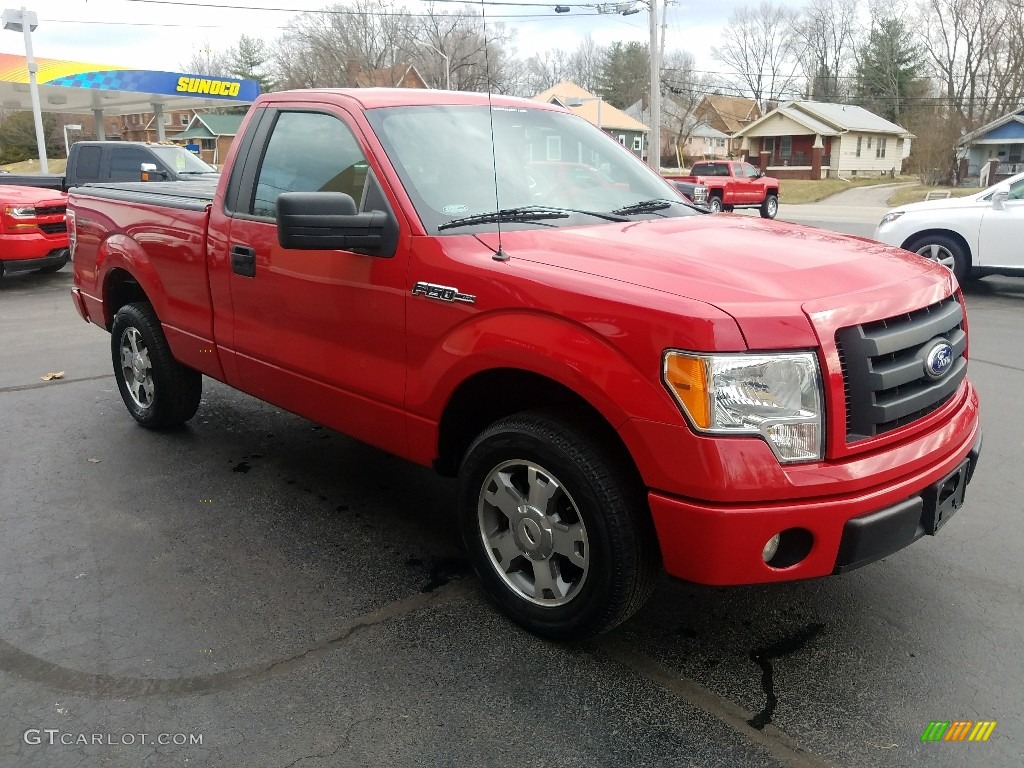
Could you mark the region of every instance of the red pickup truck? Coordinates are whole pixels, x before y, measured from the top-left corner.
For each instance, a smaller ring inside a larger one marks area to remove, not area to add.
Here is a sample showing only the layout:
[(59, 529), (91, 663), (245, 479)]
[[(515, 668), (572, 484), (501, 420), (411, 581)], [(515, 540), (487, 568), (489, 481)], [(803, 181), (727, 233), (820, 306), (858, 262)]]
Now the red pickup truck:
[(748, 163), (736, 161), (708, 161), (694, 163), (688, 176), (674, 177), (678, 180), (706, 186), (708, 191), (707, 207), (713, 212), (728, 211), (738, 208), (758, 208), (762, 218), (774, 219), (778, 213), (779, 183), (777, 179), (763, 175), (760, 170)]
[[(219, 183), (129, 184), (72, 189), (70, 196), (75, 306), (83, 318), (109, 330), (116, 381), (130, 415), (147, 428), (186, 423), (199, 407), (204, 375), (458, 479), (457, 516), (468, 554), (487, 591), (505, 613), (532, 631), (553, 638), (585, 637), (618, 624), (645, 602), (661, 566), (674, 577), (715, 585), (775, 582), (841, 573), (887, 555), (938, 529), (960, 508), (980, 450), (978, 398), (967, 376), (967, 324), (962, 297), (952, 272), (897, 248), (778, 222), (706, 215), (603, 132), (558, 106), (507, 97), (416, 90), (364, 89), (284, 92), (261, 95), (246, 116)], [(532, 178), (530, 162), (564, 162), (594, 167), (570, 188)]]
[(3, 186), (0, 190), (0, 274), (28, 271), (53, 272), (61, 269), (70, 259), (69, 243), (65, 219), (66, 199), (62, 192), (31, 187)]

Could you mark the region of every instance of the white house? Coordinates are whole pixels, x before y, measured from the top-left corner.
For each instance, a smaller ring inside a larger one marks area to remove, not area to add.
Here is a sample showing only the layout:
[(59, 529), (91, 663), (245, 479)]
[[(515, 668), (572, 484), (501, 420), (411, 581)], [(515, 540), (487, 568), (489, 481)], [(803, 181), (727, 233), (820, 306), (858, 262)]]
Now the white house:
[(751, 161), (771, 175), (784, 178), (813, 178), (892, 175), (900, 174), (903, 159), (908, 156), (912, 135), (905, 129), (859, 106), (807, 101), (792, 101), (782, 105), (742, 128), (736, 135), (743, 138), (743, 149)]

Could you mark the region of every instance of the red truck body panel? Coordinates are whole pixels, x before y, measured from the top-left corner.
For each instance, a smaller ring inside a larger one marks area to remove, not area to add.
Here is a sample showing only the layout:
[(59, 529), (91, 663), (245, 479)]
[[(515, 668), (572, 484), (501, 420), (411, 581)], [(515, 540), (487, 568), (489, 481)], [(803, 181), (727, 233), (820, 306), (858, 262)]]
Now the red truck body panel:
[[(379, 259), (344, 251), (290, 250), (279, 245), (275, 223), (233, 215), (226, 207), (226, 191), (242, 142), (236, 140), (212, 203), (204, 210), (188, 210), (71, 194), (78, 227), (75, 263), (76, 304), (85, 318), (110, 328), (110, 276), (129, 273), (152, 303), (178, 360), (234, 387), (426, 466), (438, 458), (440, 424), (454, 394), (470, 379), (489, 372), (512, 369), (545, 378), (577, 393), (617, 431), (645, 483), (664, 562), (670, 574), (707, 584), (751, 583), (817, 576), (832, 572), (846, 521), (919, 493), (961, 463), (978, 444), (978, 398), (967, 380), (941, 408), (875, 438), (849, 442), (845, 434), (845, 386), (835, 332), (868, 320), (897, 317), (954, 296), (961, 301), (953, 275), (910, 254), (867, 241), (804, 227), (754, 219), (699, 216), (480, 233), (429, 235), (362, 110), (402, 104), (480, 104), (480, 95), (368, 89), (262, 95), (240, 130), (240, 137), (261, 109), (282, 105), (329, 110), (347, 119), (400, 223), (395, 255)], [(666, 349), (711, 352), (810, 350), (817, 355), (824, 385), (826, 449), (822, 461), (782, 465), (764, 440), (695, 433), (659, 377)], [(793, 526), (809, 530), (815, 542), (810, 556), (790, 568), (769, 568), (760, 554), (768, 537)], [(413, 283), (426, 279), (471, 295), (476, 303), (442, 303), (409, 293)], [(232, 271), (232, 247), (252, 248), (259, 279), (243, 279)], [(523, 108), (522, 101), (495, 96), (492, 103)], [(559, 109), (531, 102), (530, 109)]]

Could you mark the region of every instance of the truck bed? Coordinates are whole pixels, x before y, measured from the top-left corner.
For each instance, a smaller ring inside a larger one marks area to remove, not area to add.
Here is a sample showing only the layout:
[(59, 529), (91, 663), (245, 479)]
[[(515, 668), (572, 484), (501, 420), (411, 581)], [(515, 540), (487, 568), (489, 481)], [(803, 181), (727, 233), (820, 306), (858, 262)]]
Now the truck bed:
[(71, 193), (80, 193), (99, 198), (191, 210), (203, 210), (211, 204), (217, 185), (217, 179), (199, 179), (194, 181), (126, 182), (92, 184), (81, 187), (72, 188)]

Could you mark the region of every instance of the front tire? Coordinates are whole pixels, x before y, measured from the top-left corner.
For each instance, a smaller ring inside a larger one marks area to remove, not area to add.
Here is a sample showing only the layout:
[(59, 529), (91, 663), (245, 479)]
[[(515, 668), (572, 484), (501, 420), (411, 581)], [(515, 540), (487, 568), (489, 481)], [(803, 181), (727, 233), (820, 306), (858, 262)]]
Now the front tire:
[(610, 629), (630, 617), (650, 596), (658, 570), (657, 545), (642, 489), (600, 435), (579, 422), (543, 411), (529, 411), (497, 421), (477, 438), (469, 448), (462, 464), (458, 494), (460, 526), (469, 557), (489, 596), (505, 614), (531, 632), (554, 640), (579, 640)]
[(714, 195), (709, 198), (707, 205), (708, 208), (711, 213), (718, 213), (722, 212), (723, 208), (722, 198), (716, 195)]
[(930, 260), (945, 266), (953, 272), (959, 283), (964, 284), (971, 279), (971, 268), (969, 256), (961, 244), (952, 238), (945, 235), (935, 234), (920, 237), (908, 244), (905, 248)]
[(774, 219), (778, 212), (778, 197), (773, 194), (767, 194), (760, 207), (760, 217), (768, 219)]
[(179, 363), (174, 359), (157, 317), (150, 304), (139, 302), (122, 306), (116, 314), (111, 329), (111, 348), (114, 371), (120, 393), (130, 414), (144, 427), (156, 429), (178, 426), (192, 418), (198, 409), (202, 392), (202, 374)]

